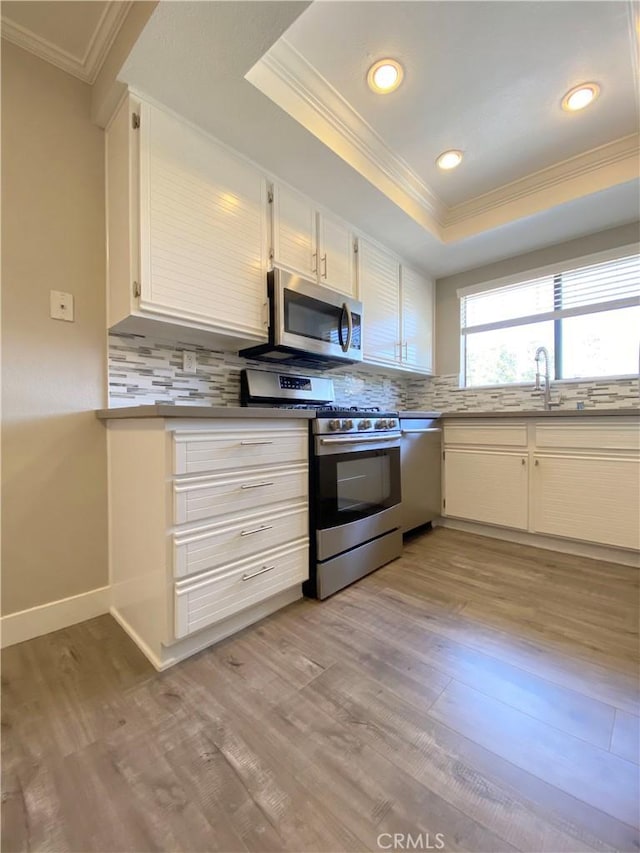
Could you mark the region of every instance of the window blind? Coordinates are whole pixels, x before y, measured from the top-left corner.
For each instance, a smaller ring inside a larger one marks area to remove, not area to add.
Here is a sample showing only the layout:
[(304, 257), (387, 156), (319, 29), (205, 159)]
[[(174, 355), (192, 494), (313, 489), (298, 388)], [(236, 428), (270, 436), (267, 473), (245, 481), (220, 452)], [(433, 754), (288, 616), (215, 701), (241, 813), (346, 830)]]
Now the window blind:
[(547, 274), (523, 282), (461, 296), (461, 334), (466, 334), (527, 324), (640, 305), (640, 254), (634, 253), (623, 257)]

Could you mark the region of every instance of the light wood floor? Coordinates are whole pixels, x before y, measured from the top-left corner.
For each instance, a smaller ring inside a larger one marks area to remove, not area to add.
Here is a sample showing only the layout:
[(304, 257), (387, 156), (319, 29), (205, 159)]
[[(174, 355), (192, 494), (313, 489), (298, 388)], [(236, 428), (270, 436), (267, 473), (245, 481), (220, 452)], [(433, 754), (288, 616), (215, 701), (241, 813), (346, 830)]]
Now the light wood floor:
[(492, 851), (638, 850), (638, 571), (441, 529), (409, 541), (404, 557), (323, 603), (303, 600), (159, 676), (109, 615), (8, 649), (3, 654), (3, 851), (338, 851), (391, 849), (395, 832), (435, 847), (441, 832), (445, 850)]

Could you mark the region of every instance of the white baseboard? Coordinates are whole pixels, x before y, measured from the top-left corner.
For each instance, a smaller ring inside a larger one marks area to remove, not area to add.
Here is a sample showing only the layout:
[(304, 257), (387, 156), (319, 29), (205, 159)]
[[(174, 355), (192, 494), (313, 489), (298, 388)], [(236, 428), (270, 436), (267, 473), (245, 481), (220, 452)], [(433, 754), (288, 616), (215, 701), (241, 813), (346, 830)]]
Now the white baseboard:
[(110, 594), (110, 586), (105, 586), (81, 594), (3, 616), (0, 620), (0, 646), (4, 648), (75, 624), (109, 612)]
[(433, 522), (434, 526), (440, 526), (474, 534), (558, 552), (639, 568), (640, 564), (640, 556), (632, 550), (622, 549), (574, 540), (559, 538), (489, 525), (444, 517), (440, 517)]
[(110, 612), (113, 617), (136, 644), (156, 670), (162, 671), (198, 652), (232, 635), (290, 604), (302, 598), (301, 584), (280, 592), (273, 596), (223, 620), (169, 645), (162, 645), (159, 656), (153, 651), (115, 607), (111, 607)]
[(114, 606), (111, 606), (109, 610), (110, 614), (125, 632), (133, 641), (147, 658), (157, 671), (162, 671), (163, 667), (162, 661), (158, 658), (140, 636)]

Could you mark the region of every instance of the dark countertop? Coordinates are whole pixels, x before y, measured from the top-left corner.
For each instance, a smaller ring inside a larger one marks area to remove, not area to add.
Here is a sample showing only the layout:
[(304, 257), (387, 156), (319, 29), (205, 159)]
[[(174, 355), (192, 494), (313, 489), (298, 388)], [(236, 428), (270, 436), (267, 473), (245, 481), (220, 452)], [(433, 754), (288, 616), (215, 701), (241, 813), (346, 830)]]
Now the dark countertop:
[(429, 411), (409, 410), (407, 411), (400, 411), (398, 414), (400, 419), (434, 419), (442, 417), (442, 412)]
[(158, 405), (144, 405), (97, 410), (96, 415), (98, 419), (103, 420), (141, 418), (196, 418), (200, 419), (227, 418), (241, 418), (299, 419), (308, 420), (315, 418), (315, 411), (255, 407), (221, 406), (217, 407), (157, 404)]
[[(260, 407), (220, 406), (215, 407), (180, 405), (156, 404), (96, 410), (96, 417), (101, 420), (136, 418), (249, 418), (294, 419), (310, 420), (315, 417), (315, 411)], [(640, 408), (627, 408), (609, 409), (599, 408), (578, 410), (569, 408), (548, 410), (480, 411), (446, 412), (422, 411), (412, 410), (399, 412), (399, 418), (486, 419), (567, 417), (572, 418), (626, 416), (640, 417)]]
[(538, 410), (500, 411), (478, 411), (448, 412), (441, 414), (443, 419), (470, 419), (529, 418), (566, 417), (573, 418), (625, 416), (633, 416), (640, 417), (640, 408), (625, 408), (611, 409), (597, 408), (577, 410), (579, 409), (568, 409)]

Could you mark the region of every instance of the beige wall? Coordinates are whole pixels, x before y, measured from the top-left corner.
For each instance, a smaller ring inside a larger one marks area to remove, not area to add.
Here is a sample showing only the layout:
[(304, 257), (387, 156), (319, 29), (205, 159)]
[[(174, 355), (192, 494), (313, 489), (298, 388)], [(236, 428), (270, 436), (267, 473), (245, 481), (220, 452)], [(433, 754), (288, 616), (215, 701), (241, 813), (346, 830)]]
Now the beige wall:
[[(107, 501), (105, 428), (94, 419), (93, 410), (105, 405), (105, 272), (103, 131), (90, 122), (91, 87), (4, 41), (2, 45), (2, 350), (2, 613), (6, 614), (107, 585)], [(50, 288), (74, 293), (76, 322), (69, 323), (48, 319)]]
[(460, 352), (460, 305), (456, 293), (457, 289), (559, 262), (637, 242), (639, 235), (639, 223), (632, 223), (503, 260), (499, 262), (440, 279), (436, 283), (436, 374), (459, 374)]

